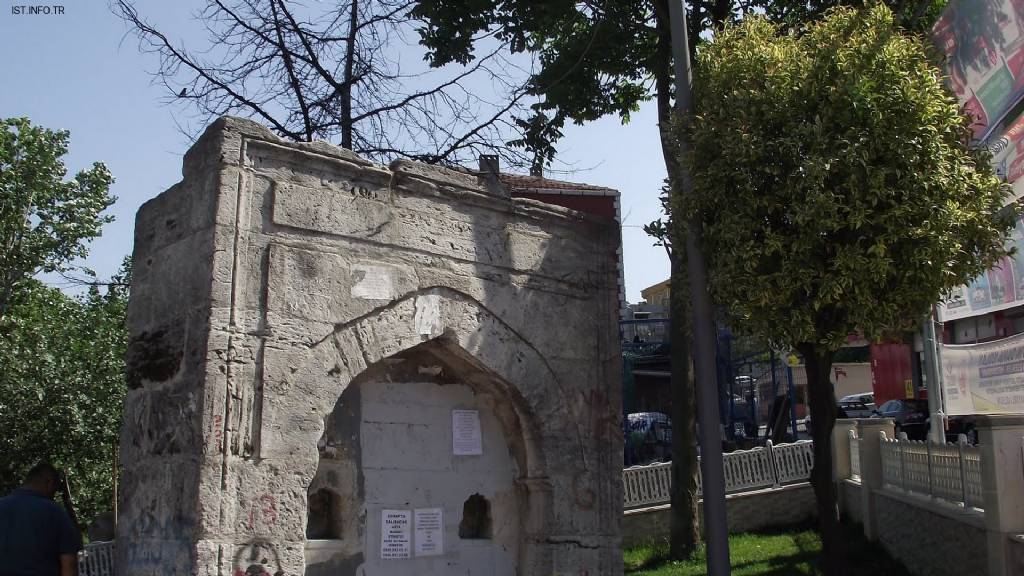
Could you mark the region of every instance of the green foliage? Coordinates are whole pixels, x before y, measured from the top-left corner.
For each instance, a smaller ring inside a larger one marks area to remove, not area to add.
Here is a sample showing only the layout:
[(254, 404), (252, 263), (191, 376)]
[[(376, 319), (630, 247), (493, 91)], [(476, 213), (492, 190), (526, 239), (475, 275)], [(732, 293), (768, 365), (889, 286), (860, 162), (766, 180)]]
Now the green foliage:
[(6, 430), (0, 437), (0, 493), (4, 494), (20, 484), (25, 472), (38, 461), (47, 460), (68, 471), (78, 515), (86, 523), (98, 513), (112, 508), (114, 455), (117, 447), (123, 398), (126, 391), (123, 360), (126, 344), (125, 316), (129, 270), (127, 264), (105, 291), (93, 286), (84, 296), (72, 297), (34, 280), (25, 280), (21, 295), (0, 324), (0, 419)]
[(32, 125), (27, 118), (4, 119), (0, 131), (0, 318), (5, 315), (11, 299), (37, 272), (66, 271), (72, 261), (87, 255), (86, 242), (100, 235), (102, 224), (112, 221), (112, 217), (99, 215), (116, 200), (107, 192), (114, 179), (102, 163), (95, 163), (91, 169), (79, 172), (73, 179), (65, 181), (66, 169), (61, 158), (67, 153), (69, 135), (68, 131), (54, 131)]
[[(786, 0), (757, 0), (754, 4), (763, 10), (763, 14), (770, 20), (787, 29), (800, 29), (809, 22), (819, 19), (831, 9), (842, 6), (863, 7), (865, 2), (858, 0), (802, 0), (798, 1)], [(948, 4), (948, 0), (916, 0), (909, 2), (902, 0), (888, 0), (883, 3), (893, 11), (895, 20), (900, 27), (915, 33), (926, 33)]]
[(535, 55), (538, 67), (529, 79), (530, 93), (539, 98), (529, 118), (516, 119), (523, 137), (510, 143), (536, 154), (539, 165), (550, 161), (555, 151), (553, 144), (560, 138), (566, 119), (579, 123), (614, 114), (626, 121), (642, 102), (653, 98), (651, 80), (657, 68), (667, 79), (671, 61), (657, 53), (658, 31), (655, 21), (655, 3), (629, 0), (609, 0), (596, 5), (561, 0), (545, 2), (522, 0), (503, 2), (492, 0), (439, 0), (418, 3), (413, 13), (425, 23), (420, 30), (421, 42), (428, 50), (427, 58), (435, 67), (454, 62), (467, 63), (475, 58), (475, 42), (487, 31), (508, 42), (513, 52), (527, 52)]
[[(509, 43), (512, 51), (535, 54), (534, 74), (529, 78), (530, 92), (538, 98), (530, 117), (515, 120), (524, 136), (509, 143), (536, 154), (535, 168), (552, 160), (566, 120), (579, 124), (613, 114), (627, 122), (642, 102), (657, 98), (665, 115), (672, 97), (672, 65), (667, 2), (663, 0), (605, 0), (591, 3), (562, 0), (436, 0), (417, 3), (412, 15), (424, 22), (419, 30), (422, 45), (428, 49), (426, 58), (434, 67), (456, 62), (465, 64), (477, 58), (477, 42), (492, 35)], [(822, 16), (828, 9), (841, 5), (862, 5), (861, 0), (759, 0), (691, 0), (686, 3), (688, 32), (691, 52), (722, 25), (737, 22), (753, 14), (763, 14), (781, 26), (796, 29)], [(948, 0), (886, 1), (900, 14), (899, 25), (918, 32), (928, 30)]]
[(866, 363), (870, 362), (870, 346), (846, 346), (839, 349), (833, 357), (833, 362), (838, 363)]
[[(971, 135), (953, 97), (946, 92), (920, 41), (897, 31), (891, 11), (881, 5), (862, 10), (837, 9), (799, 35), (780, 33), (779, 27), (762, 18), (750, 18), (721, 32), (699, 52), (695, 93), (697, 114), (687, 126), (693, 145), (694, 198), (689, 207), (701, 209), (712, 296), (744, 327), (775, 342), (832, 353), (858, 328), (870, 337), (907, 326), (907, 320), (921, 317), (940, 296), (993, 265), (1002, 256), (1014, 209), (1001, 211), (1009, 189), (993, 175), (987, 156), (966, 147)], [(685, 203), (676, 197), (677, 210)]]
[[(821, 574), (820, 563), (822, 544), (816, 530), (796, 530), (772, 532), (736, 534), (729, 537), (730, 558), (733, 576), (815, 576)], [(624, 550), (625, 574), (637, 576), (702, 576), (707, 573), (705, 550), (701, 549), (692, 561), (673, 562), (669, 559), (667, 546), (644, 546)], [(849, 545), (845, 560), (852, 573), (876, 576), (908, 576), (909, 572), (886, 552), (878, 543), (867, 542), (859, 525), (844, 525), (844, 537)]]

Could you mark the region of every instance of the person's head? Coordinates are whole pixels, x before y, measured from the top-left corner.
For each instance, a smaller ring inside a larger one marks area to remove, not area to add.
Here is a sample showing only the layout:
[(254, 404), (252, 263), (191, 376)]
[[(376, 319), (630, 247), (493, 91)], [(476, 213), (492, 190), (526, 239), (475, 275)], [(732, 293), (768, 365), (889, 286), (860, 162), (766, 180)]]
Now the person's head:
[(24, 486), (40, 493), (49, 498), (53, 498), (59, 487), (60, 483), (60, 475), (56, 468), (47, 462), (43, 462), (34, 466), (25, 477)]

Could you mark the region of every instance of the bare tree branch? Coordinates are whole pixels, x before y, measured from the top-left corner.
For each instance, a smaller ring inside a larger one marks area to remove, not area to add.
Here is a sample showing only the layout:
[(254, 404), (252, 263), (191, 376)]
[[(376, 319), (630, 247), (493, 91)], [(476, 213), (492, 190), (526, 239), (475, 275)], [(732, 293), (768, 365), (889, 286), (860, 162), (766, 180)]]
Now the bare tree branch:
[(299, 139), (296, 133), (286, 128), (272, 116), (263, 110), (259, 104), (245, 97), (234, 90), (228, 85), (220, 81), (172, 45), (166, 36), (150, 26), (139, 17), (136, 10), (125, 0), (118, 0), (118, 5), (122, 7), (123, 13), (140, 32), (144, 34), (148, 42), (159, 41), (158, 50), (165, 54), (164, 58), (165, 62), (168, 55), (172, 57), (179, 63), (191, 69), (199, 76), (231, 97), (237, 104), (245, 107), (258, 116), (268, 122), (281, 133), (295, 139)]
[(201, 127), (219, 115), (240, 114), (266, 123), (281, 136), (297, 140), (339, 140), (342, 146), (383, 162), (399, 156), (447, 164), (467, 163), (476, 153), (497, 151), (512, 166), (530, 165), (526, 152), (507, 145), (519, 130), (512, 115), (524, 110), (523, 98), (532, 92), (524, 81), (531, 75), (516, 64), (496, 38), (487, 36), (488, 54), (469, 65), (454, 64), (435, 70), (414, 56), (418, 47), (412, 0), (341, 0), (328, 6), (289, 0), (210, 0), (194, 15), (206, 31), (206, 42), (183, 46), (173, 43), (159, 28), (142, 17), (131, 0), (114, 0), (113, 9), (140, 39), (140, 49), (159, 58), (153, 75), (167, 88), (168, 100), (195, 112)]

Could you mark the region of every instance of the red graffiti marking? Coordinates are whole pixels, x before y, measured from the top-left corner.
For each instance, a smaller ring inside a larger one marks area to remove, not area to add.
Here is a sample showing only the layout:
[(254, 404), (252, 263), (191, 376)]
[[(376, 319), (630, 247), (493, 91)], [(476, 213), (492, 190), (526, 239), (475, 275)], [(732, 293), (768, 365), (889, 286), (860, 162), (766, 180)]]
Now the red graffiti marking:
[(270, 524), (276, 524), (278, 518), (278, 514), (276, 508), (276, 499), (271, 494), (263, 494), (250, 504), (248, 516), (248, 526), (249, 530), (255, 530), (257, 525), (261, 527)]
[(213, 432), (214, 440), (214, 444), (217, 448), (219, 452), (223, 441), (223, 416), (218, 414), (214, 416)]

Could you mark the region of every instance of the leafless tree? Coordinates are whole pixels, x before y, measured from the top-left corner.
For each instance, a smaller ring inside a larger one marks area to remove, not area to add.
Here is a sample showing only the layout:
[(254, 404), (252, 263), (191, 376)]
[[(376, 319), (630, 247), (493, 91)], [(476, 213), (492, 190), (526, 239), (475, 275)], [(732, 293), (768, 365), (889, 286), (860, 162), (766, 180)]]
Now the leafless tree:
[(423, 61), (415, 32), (417, 23), (409, 13), (416, 3), (411, 0), (344, 0), (306, 5), (297, 0), (209, 0), (193, 17), (205, 27), (206, 46), (186, 46), (175, 42), (155, 24), (141, 15), (131, 0), (114, 0), (113, 9), (139, 37), (141, 50), (157, 55), (160, 62), (153, 75), (168, 91), (168, 100), (185, 104), (201, 127), (219, 115), (243, 115), (268, 125), (281, 136), (300, 141), (327, 140), (379, 161), (403, 157), (444, 164), (467, 162), (484, 152), (501, 154), (505, 162), (519, 167), (530, 163), (523, 149), (505, 145), (510, 136), (517, 135), (516, 121), (527, 93), (524, 81), (530, 75), (509, 58), (510, 52), (496, 39), (486, 39), (494, 49), (471, 63), (432, 69)]

